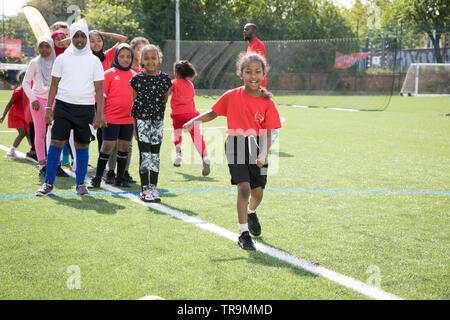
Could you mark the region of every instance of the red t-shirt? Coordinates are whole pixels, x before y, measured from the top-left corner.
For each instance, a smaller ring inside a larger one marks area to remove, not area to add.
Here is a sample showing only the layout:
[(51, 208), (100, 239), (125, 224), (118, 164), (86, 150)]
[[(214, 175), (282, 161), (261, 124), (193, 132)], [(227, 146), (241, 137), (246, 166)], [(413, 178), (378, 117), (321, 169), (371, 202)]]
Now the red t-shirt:
[(106, 71), (111, 68), (112, 62), (114, 61), (115, 55), (115, 51), (118, 44), (116, 44), (116, 45), (109, 49), (105, 52), (105, 58), (102, 64), (104, 71)]
[(131, 113), (133, 101), (133, 90), (129, 82), (135, 74), (135, 72), (131, 70), (127, 71), (122, 71), (115, 68), (111, 68), (105, 72), (104, 89), (105, 100), (104, 105), (104, 114), (108, 123), (115, 124), (130, 124), (134, 123)]
[(250, 95), (245, 91), (245, 87), (240, 87), (227, 92), (212, 106), (212, 110), (218, 115), (227, 117), (227, 133), (231, 135), (257, 136), (261, 136), (263, 133), (262, 129), (271, 130), (280, 128), (281, 124), (279, 114), (272, 99), (261, 97), (254, 97)]
[[(255, 52), (263, 56), (266, 61), (267, 61), (265, 47), (262, 41), (255, 37), (250, 43), (247, 49), (247, 53), (250, 52)], [(266, 76), (265, 76), (261, 84), (262, 87), (266, 88), (267, 86), (267, 81)]]
[(195, 93), (195, 89), (191, 81), (184, 79), (177, 79), (172, 81), (172, 85), (171, 89), (172, 95), (170, 103), (171, 105), (172, 111), (171, 115), (190, 113), (199, 113), (196, 109), (194, 99)]

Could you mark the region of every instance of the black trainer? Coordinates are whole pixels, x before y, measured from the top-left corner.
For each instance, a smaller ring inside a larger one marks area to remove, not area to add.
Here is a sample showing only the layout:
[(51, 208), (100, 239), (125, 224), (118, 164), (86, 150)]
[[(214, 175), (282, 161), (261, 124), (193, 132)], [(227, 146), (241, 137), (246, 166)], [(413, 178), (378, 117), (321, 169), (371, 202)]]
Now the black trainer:
[(100, 188), (101, 184), (101, 177), (98, 177), (96, 176), (92, 178), (90, 183), (87, 187), (87, 188), (92, 189), (96, 188)]
[(128, 171), (125, 171), (124, 175), (125, 181), (126, 179), (128, 183), (133, 184), (131, 183), (136, 183), (136, 180), (133, 179), (131, 175), (130, 175)]
[(130, 187), (129, 183), (128, 182), (124, 177), (119, 177), (119, 176), (115, 178), (114, 185), (120, 187)]
[(258, 218), (255, 211), (255, 213), (249, 214), (248, 215), (248, 226), (250, 233), (254, 236), (259, 236), (261, 233), (261, 226), (259, 222)]
[(237, 243), (239, 247), (245, 250), (256, 250), (256, 248), (252, 239), (248, 231), (245, 231), (240, 235)]
[(62, 168), (60, 164), (59, 164), (57, 168), (56, 176), (61, 177), (69, 177), (69, 176)]
[(46, 168), (45, 166), (41, 168), (39, 172), (39, 177), (44, 177), (45, 179), (46, 173)]
[(113, 170), (108, 170), (108, 171), (104, 177), (105, 183), (110, 184), (114, 184), (115, 182), (115, 174)]

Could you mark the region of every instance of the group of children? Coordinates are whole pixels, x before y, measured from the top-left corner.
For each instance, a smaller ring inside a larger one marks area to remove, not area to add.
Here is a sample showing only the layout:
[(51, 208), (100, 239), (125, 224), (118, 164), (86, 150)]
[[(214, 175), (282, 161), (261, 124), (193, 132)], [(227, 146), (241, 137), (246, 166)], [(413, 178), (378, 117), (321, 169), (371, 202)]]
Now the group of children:
[[(163, 136), (163, 124), (166, 104), (170, 94), (176, 153), (173, 165), (179, 166), (182, 160), (181, 145), (182, 130), (190, 132), (193, 142), (202, 159), (202, 175), (210, 174), (210, 161), (199, 125), (220, 116), (227, 117), (228, 136), (225, 145), (227, 159), (232, 184), (237, 185), (237, 207), (240, 233), (238, 245), (245, 250), (256, 250), (249, 232), (258, 237), (262, 230), (255, 212), (263, 197), (263, 190), (267, 181), (267, 156), (271, 141), (271, 131), (281, 127), (279, 115), (270, 94), (261, 84), (267, 72), (266, 60), (258, 54), (250, 52), (240, 55), (237, 66), (237, 75), (244, 81), (244, 86), (226, 92), (212, 107), (210, 111), (200, 115), (194, 104), (195, 91), (192, 81), (197, 74), (194, 66), (188, 61), (179, 61), (174, 64), (175, 81), (159, 69), (162, 59), (162, 53), (158, 46), (152, 45), (144, 38), (136, 38), (128, 45), (124, 36), (96, 31), (89, 32), (85, 20), (80, 20), (70, 25), (69, 39), (59, 32), (50, 38), (42, 37), (38, 40), (39, 56), (31, 62), (26, 73), (23, 88), (29, 100), (35, 128), (35, 147), (41, 170), (45, 176), (45, 181), (35, 194), (45, 196), (52, 192), (63, 149), (72, 135), (73, 139), (76, 182), (76, 190), (79, 195), (89, 195), (88, 188), (99, 188), (115, 148), (117, 168), (114, 184), (123, 187), (129, 186), (130, 180), (128, 169), (133, 135), (137, 141), (139, 152), (139, 171), (141, 186), (140, 199), (145, 202), (161, 202), (157, 189), (160, 165), (160, 152)], [(85, 185), (89, 156), (88, 149), (92, 134), (91, 124), (96, 129), (99, 151), (95, 176), (89, 186)], [(103, 36), (109, 36), (119, 42), (112, 48), (103, 52)], [(46, 124), (50, 129), (50, 145), (46, 151), (44, 140)], [(22, 138), (12, 146), (16, 147), (24, 136), (23, 130), (18, 132)]]

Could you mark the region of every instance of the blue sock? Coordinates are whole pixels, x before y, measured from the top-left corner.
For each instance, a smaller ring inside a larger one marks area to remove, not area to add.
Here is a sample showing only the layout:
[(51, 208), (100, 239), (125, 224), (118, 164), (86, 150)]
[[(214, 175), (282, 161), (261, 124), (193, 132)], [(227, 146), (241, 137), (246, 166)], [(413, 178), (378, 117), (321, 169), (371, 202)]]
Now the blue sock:
[(63, 150), (63, 157), (67, 157), (68, 158), (70, 154), (69, 145), (69, 143), (67, 142), (64, 147)]
[(76, 185), (78, 185), (82, 183), (84, 183), (87, 172), (89, 156), (89, 148), (85, 148), (87, 149), (76, 149), (76, 168), (75, 172), (76, 176)]
[(59, 162), (62, 149), (63, 148), (58, 148), (51, 146), (50, 146), (48, 151), (46, 163), (46, 172), (45, 181), (53, 185), (56, 177), (56, 173)]

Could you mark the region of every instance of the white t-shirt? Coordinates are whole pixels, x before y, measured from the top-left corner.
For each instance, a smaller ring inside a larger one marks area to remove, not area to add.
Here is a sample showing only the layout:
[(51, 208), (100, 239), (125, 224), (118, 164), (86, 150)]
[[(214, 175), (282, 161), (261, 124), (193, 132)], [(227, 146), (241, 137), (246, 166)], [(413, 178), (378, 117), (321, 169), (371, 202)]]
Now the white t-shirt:
[(56, 99), (72, 104), (83, 105), (91, 105), (95, 104), (95, 92), (94, 81), (99, 81), (104, 80), (104, 71), (100, 60), (92, 54), (76, 55), (67, 52), (58, 56), (54, 63), (52, 71), (52, 76), (60, 78)]

